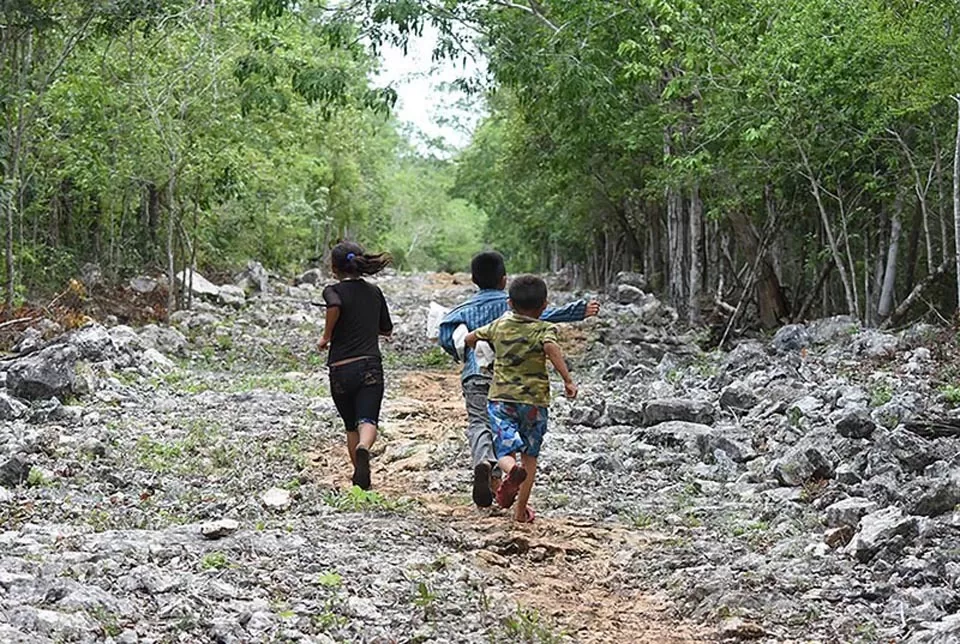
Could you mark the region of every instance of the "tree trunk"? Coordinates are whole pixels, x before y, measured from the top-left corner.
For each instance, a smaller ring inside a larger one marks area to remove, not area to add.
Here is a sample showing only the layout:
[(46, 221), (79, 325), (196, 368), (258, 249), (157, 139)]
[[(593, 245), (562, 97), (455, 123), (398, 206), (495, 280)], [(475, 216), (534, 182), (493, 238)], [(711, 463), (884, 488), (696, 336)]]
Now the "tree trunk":
[(878, 315), (881, 320), (887, 319), (893, 310), (899, 239), (901, 232), (901, 211), (902, 205), (901, 198), (898, 196), (891, 219), (891, 232), (887, 255), (887, 259), (882, 289), (878, 309)]
[[(175, 180), (176, 182), (175, 170), (171, 174), (167, 187), (168, 195), (168, 212), (166, 248), (167, 254), (167, 267), (169, 288), (167, 302), (167, 309), (168, 315), (174, 312), (176, 308), (176, 290), (177, 292), (174, 254), (176, 205), (175, 194)], [(193, 271), (191, 266), (190, 274), (192, 275)], [(172, 164), (175, 169), (177, 164)]]
[(715, 291), (719, 285), (722, 278), (720, 255), (720, 239), (719, 224), (716, 220), (708, 221), (708, 232), (705, 239), (706, 249), (706, 287), (709, 292)]
[(941, 245), (942, 255), (941, 260), (946, 261), (949, 257), (949, 240), (947, 223), (943, 205), (944, 198), (942, 164), (942, 155), (938, 138), (934, 128), (933, 143), (935, 156), (934, 169), (936, 175), (937, 191), (937, 211), (941, 232)]
[(684, 243), (683, 200), (682, 194), (678, 190), (670, 188), (667, 192), (667, 225), (669, 266), (667, 275), (668, 291), (668, 301), (680, 312), (686, 307), (686, 296), (684, 266), (684, 258), (686, 247)]
[(946, 273), (953, 262), (953, 258), (949, 258), (939, 266), (914, 287), (913, 291), (908, 295), (884, 322), (881, 326), (883, 330), (891, 327), (904, 317), (911, 307), (930, 286), (940, 277)]
[(688, 318), (691, 325), (695, 326), (701, 323), (700, 301), (701, 289), (701, 271), (703, 206), (699, 191), (699, 185), (695, 183), (691, 189), (690, 196), (689, 213), (690, 247)]
[[(750, 280), (750, 285), (756, 287), (759, 320), (762, 328), (771, 329), (780, 325), (781, 319), (789, 317), (789, 307), (781, 284), (769, 259), (768, 250), (761, 247), (761, 241), (743, 212), (737, 211), (730, 216), (740, 246), (746, 258), (757, 258), (756, 276)], [(770, 217), (776, 217), (775, 208)]]
[(922, 217), (919, 206), (915, 210), (910, 229), (910, 233), (908, 243), (908, 252), (906, 264), (906, 286), (905, 290), (908, 292), (914, 287), (919, 250), (920, 229), (922, 225)]
[(826, 237), (843, 286), (848, 312), (852, 316), (859, 317), (859, 313), (851, 287), (850, 280), (847, 274), (836, 239), (833, 233), (823, 199), (819, 182), (814, 175), (808, 158), (802, 146), (797, 145), (808, 173), (807, 177), (816, 202)]
[(953, 200), (954, 222), (955, 248), (956, 277), (958, 304), (958, 311), (960, 311), (960, 94), (953, 97), (957, 105), (957, 129), (955, 141), (954, 163), (953, 174)]

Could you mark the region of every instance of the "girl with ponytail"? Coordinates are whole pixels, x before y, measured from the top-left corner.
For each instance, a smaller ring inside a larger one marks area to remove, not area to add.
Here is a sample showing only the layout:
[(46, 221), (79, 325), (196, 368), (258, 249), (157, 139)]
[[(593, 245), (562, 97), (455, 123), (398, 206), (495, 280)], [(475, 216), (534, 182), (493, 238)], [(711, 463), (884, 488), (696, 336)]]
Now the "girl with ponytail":
[(385, 254), (367, 254), (358, 244), (342, 241), (331, 252), (332, 269), (339, 282), (324, 289), (323, 296), (327, 306), (324, 332), (318, 346), (322, 350), (329, 349), (328, 362), (332, 397), (346, 428), (348, 453), (354, 468), (352, 483), (365, 490), (371, 487), (370, 450), (376, 439), (379, 416), (384, 390), (384, 380), (379, 341), (379, 335), (389, 335), (394, 327), (381, 289), (361, 278), (367, 275), (374, 275), (389, 265), (391, 258)]

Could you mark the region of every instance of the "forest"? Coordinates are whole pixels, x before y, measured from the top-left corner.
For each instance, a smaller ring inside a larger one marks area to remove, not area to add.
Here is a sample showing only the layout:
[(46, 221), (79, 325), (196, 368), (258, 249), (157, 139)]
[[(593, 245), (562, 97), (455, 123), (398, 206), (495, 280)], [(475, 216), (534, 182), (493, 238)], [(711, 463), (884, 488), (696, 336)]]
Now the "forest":
[[(254, 257), (275, 270), (301, 265), (344, 236), (393, 253), (401, 270), (462, 270), (473, 251), (488, 245), (506, 253), (512, 270), (567, 270), (583, 287), (603, 287), (621, 270), (636, 270), (690, 322), (750, 319), (766, 329), (791, 320), (846, 313), (870, 324), (896, 324), (909, 317), (950, 318), (957, 310), (960, 233), (960, 6), (953, 1), (861, 0), (361, 0), (338, 2), (278, 0), (5, 0), (0, 7), (0, 145), (7, 304), (62, 282), (91, 260), (117, 279), (144, 270), (225, 269)], [(439, 33), (436, 59), (483, 58), (486, 72), (460, 84), (486, 101), (488, 113), (466, 149), (434, 156), (412, 145), (390, 113), (397, 95), (370, 82), (384, 44), (401, 48), (426, 29)]]

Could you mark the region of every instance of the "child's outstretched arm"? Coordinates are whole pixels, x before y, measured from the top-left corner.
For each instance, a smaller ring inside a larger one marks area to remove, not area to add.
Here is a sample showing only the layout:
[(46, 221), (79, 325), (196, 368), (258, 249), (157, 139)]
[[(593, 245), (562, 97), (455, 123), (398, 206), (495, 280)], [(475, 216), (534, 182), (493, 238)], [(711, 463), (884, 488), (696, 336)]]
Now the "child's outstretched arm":
[(595, 316), (599, 313), (600, 307), (599, 302), (594, 300), (588, 301), (581, 299), (563, 306), (555, 308), (548, 308), (541, 314), (540, 319), (551, 323), (570, 322), (577, 322), (589, 317)]
[(465, 346), (471, 349), (475, 349), (478, 341), (477, 333), (475, 331), (469, 333), (465, 338)]
[(553, 342), (545, 342), (543, 346), (545, 355), (563, 379), (566, 397), (571, 399), (576, 398), (578, 391), (577, 385), (573, 381), (568, 369), (559, 345)]
[(468, 334), (465, 338), (465, 346), (471, 349), (475, 349), (479, 341), (490, 341), (492, 329), (496, 323), (496, 322), (479, 328)]

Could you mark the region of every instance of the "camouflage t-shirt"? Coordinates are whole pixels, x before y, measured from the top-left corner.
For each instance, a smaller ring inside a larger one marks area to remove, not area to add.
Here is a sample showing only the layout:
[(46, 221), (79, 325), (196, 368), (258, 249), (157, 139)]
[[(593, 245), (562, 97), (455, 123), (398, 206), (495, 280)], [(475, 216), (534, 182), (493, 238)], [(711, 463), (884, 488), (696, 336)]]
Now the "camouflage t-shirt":
[(545, 343), (557, 343), (556, 326), (547, 322), (510, 313), (488, 325), (476, 330), (476, 337), (491, 344), (496, 352), (493, 381), (489, 393), (490, 400), (522, 403), (539, 406), (548, 406), (550, 399), (549, 379), (546, 366)]

